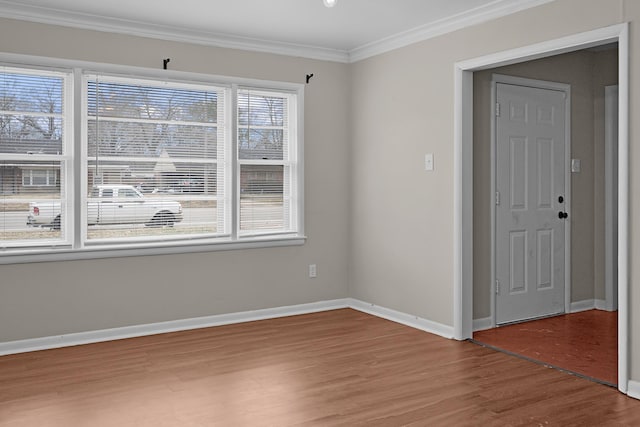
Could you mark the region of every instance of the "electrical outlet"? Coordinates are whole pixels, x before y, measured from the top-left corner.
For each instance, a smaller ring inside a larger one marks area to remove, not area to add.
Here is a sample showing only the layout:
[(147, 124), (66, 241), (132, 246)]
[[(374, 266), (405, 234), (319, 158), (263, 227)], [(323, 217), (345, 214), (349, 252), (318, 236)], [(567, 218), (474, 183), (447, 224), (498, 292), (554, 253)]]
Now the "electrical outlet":
[(317, 268), (316, 264), (310, 264), (308, 269), (309, 273), (309, 278), (313, 278), (317, 277)]

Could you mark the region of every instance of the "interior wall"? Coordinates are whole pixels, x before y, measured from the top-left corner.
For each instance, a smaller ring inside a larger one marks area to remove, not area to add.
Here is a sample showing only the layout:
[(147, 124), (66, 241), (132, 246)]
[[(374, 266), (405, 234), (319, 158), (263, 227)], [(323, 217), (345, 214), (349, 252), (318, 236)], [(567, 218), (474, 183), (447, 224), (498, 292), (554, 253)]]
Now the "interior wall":
[[(581, 159), (581, 172), (571, 174), (571, 207), (568, 224), (571, 228), (571, 303), (595, 299), (596, 289), (604, 291), (604, 108), (596, 109), (596, 94), (600, 95), (602, 106), (604, 101), (604, 80), (617, 82), (617, 52), (613, 49), (614, 54), (585, 50), (478, 72), (474, 73), (474, 276), (474, 319), (490, 317), (491, 279), (491, 146), (491, 80), (494, 73), (567, 84), (571, 85), (571, 158)], [(601, 156), (595, 154), (596, 150), (602, 150)], [(596, 143), (596, 130), (599, 138)], [(614, 71), (613, 77), (609, 74)]]
[[(6, 265), (0, 267), (0, 342), (196, 317), (328, 300), (347, 297), (348, 193), (348, 66), (344, 64), (233, 50), (9, 20), (0, 18), (0, 52), (42, 56), (160, 69), (163, 58), (171, 57), (169, 68), (173, 70), (300, 83), (304, 83), (306, 74), (313, 73), (314, 77), (305, 88), (305, 223), (307, 242), (302, 246), (126, 258)], [(318, 278), (309, 279), (307, 273), (310, 263), (318, 265)]]
[[(640, 20), (640, 2), (629, 0), (557, 0), (534, 8), (421, 42), (355, 63), (352, 67), (352, 143), (350, 293), (352, 297), (447, 325), (453, 326), (454, 263), (453, 242), (455, 238), (453, 220), (455, 170), (453, 162), (454, 138), (454, 63), (630, 21), (630, 174), (630, 255), (632, 261), (640, 249), (638, 174), (633, 166), (640, 165), (638, 125), (634, 119), (640, 106), (640, 87), (637, 83), (640, 55), (636, 55), (640, 41), (640, 33), (632, 29)], [(630, 262), (630, 377), (640, 379), (640, 346), (640, 313), (632, 307), (640, 307), (640, 263)], [(434, 153), (435, 171), (426, 173), (423, 166), (425, 153)]]
[[(316, 74), (305, 94), (306, 246), (132, 258), (0, 266), (0, 341), (4, 341), (309, 302), (349, 296), (448, 325), (453, 326), (453, 243), (454, 169), (453, 164), (454, 66), (456, 62), (624, 22), (631, 22), (630, 43), (630, 260), (640, 251), (639, 178), (634, 166), (640, 164), (638, 124), (632, 119), (640, 107), (640, 86), (638, 82), (640, 33), (632, 29), (640, 20), (640, 3), (635, 0), (557, 0), (538, 7), (440, 36), (349, 65), (148, 39), (0, 19), (0, 51), (157, 68), (163, 58), (171, 57), (171, 69), (303, 83), (306, 72)], [(640, 295), (640, 263), (630, 262), (630, 376), (640, 380), (640, 337)], [(424, 153), (434, 153), (435, 171), (424, 172)], [(310, 281), (306, 276), (308, 263), (318, 263), (319, 277)]]
[(618, 84), (618, 53), (616, 49), (610, 49), (595, 52), (593, 89), (594, 99), (594, 160), (594, 217), (594, 297), (597, 302), (606, 300), (605, 288), (605, 165), (605, 86)]

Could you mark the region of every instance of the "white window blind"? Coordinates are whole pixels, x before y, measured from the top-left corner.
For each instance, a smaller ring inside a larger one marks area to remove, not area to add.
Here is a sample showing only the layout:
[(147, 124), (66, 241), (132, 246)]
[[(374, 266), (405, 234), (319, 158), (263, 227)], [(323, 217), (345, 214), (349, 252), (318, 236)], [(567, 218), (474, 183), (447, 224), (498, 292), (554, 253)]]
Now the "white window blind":
[(296, 94), (260, 90), (242, 89), (238, 91), (237, 108), (237, 118), (239, 186), (239, 236), (246, 236), (265, 234), (294, 233), (297, 228), (298, 203), (296, 199), (297, 189), (297, 169)]
[(151, 238), (176, 239), (218, 236), (229, 234), (228, 214), (225, 208), (225, 132), (224, 115), (226, 93), (225, 88), (107, 76), (91, 75), (86, 77), (86, 163), (89, 194), (86, 201), (87, 221), (86, 241)]
[(47, 71), (36, 69), (0, 66), (0, 243), (1, 247), (55, 245), (67, 243), (68, 230), (64, 222), (60, 222), (60, 214), (69, 210), (68, 195), (67, 169), (70, 163), (69, 143), (72, 126), (70, 112), (70, 73)]
[(303, 85), (245, 80), (174, 72), (169, 73), (97, 64), (90, 71), (74, 61), (26, 58), (25, 65), (0, 64), (0, 264), (61, 259), (77, 259), (274, 246), (304, 243), (302, 224), (302, 175), (300, 126)]

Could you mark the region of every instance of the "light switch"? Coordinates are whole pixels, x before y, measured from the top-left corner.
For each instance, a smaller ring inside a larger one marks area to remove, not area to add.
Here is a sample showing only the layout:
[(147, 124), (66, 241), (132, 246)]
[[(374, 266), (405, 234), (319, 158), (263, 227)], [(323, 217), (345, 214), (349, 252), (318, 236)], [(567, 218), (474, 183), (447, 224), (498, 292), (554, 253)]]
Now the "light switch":
[(576, 173), (581, 172), (581, 160), (579, 159), (571, 159), (571, 171), (572, 173)]
[(434, 169), (434, 162), (433, 153), (427, 153), (429, 154), (425, 154), (425, 171), (433, 171)]

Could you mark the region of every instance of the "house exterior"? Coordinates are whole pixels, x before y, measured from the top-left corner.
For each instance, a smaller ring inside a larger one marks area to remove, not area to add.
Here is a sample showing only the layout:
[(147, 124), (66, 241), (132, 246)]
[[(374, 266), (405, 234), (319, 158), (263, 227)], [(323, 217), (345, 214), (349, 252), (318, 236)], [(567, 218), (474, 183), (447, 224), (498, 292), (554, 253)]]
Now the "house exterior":
[[(18, 195), (32, 193), (60, 193), (60, 169), (58, 164), (45, 164), (41, 162), (16, 162), (3, 164), (0, 170), (0, 194), (7, 195)], [(5, 137), (0, 132), (0, 144), (4, 152), (22, 152), (44, 154), (55, 154), (62, 152), (62, 141), (58, 139), (14, 139)]]

